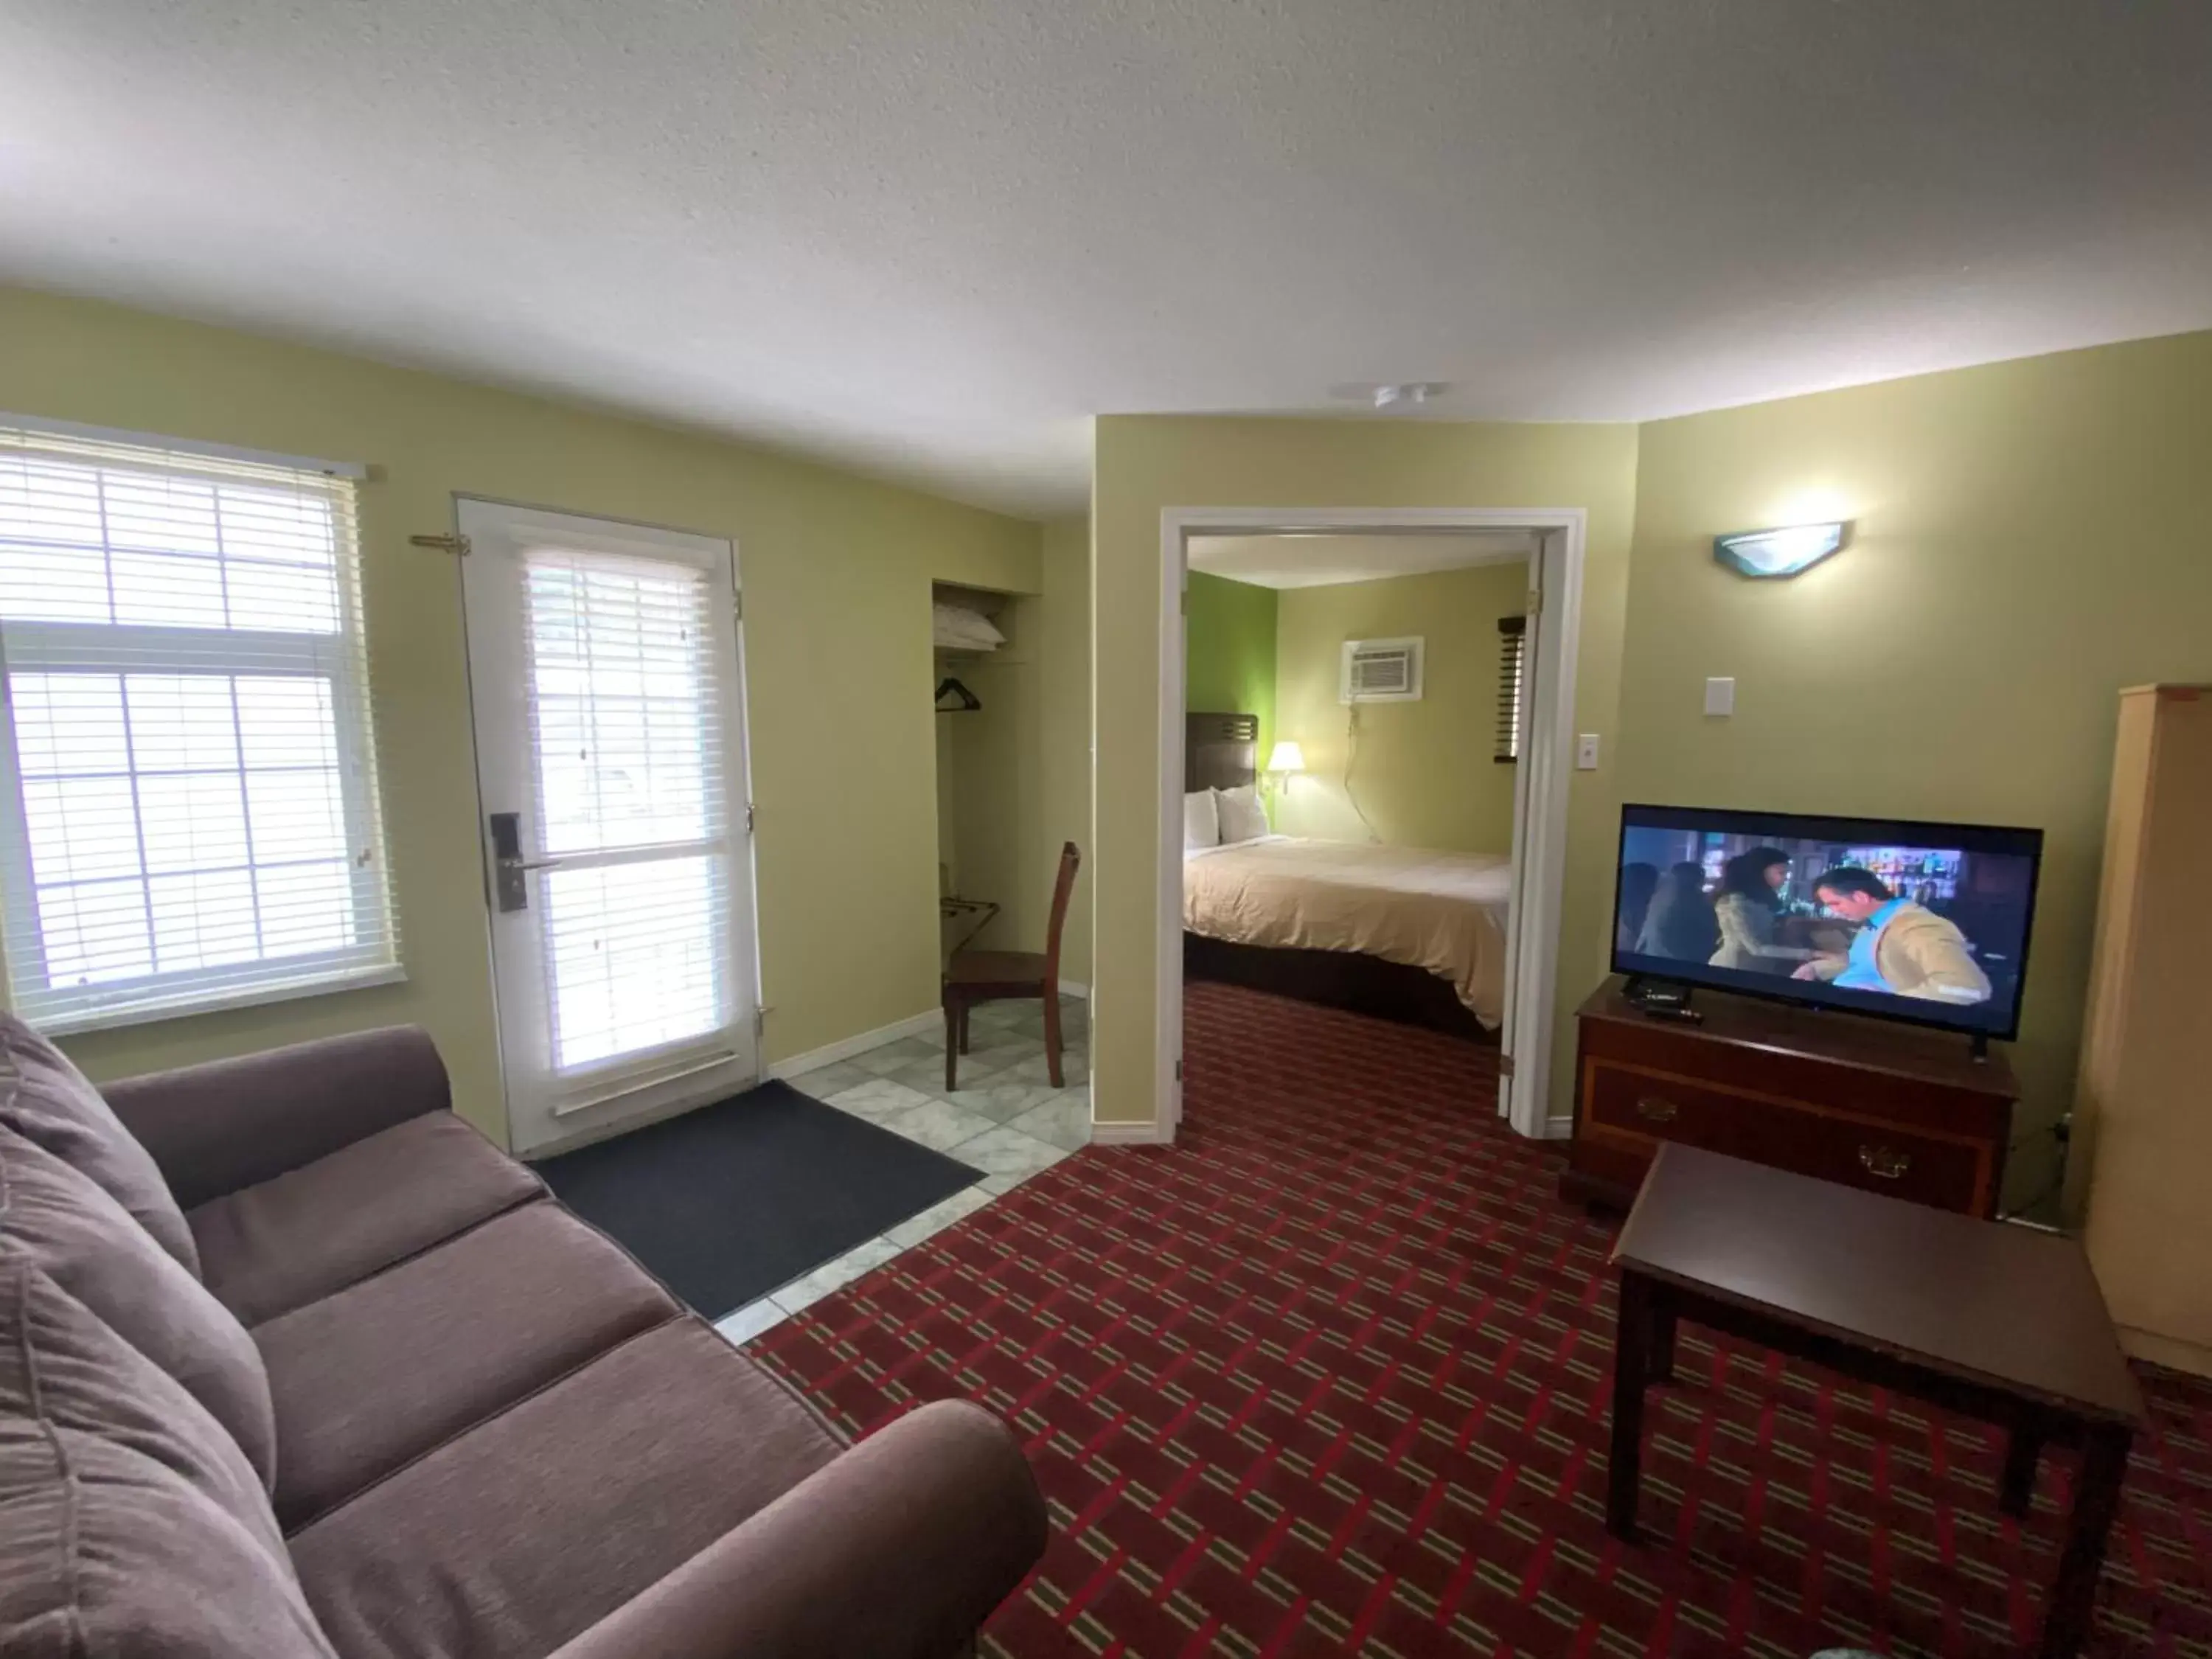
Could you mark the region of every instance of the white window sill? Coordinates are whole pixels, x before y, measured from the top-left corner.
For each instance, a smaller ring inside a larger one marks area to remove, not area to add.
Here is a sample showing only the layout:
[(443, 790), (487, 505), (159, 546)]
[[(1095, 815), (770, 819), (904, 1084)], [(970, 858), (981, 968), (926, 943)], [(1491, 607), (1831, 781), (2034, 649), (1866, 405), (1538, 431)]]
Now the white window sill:
[(392, 963), (348, 970), (283, 986), (255, 988), (157, 1004), (109, 1010), (90, 1010), (46, 1018), (18, 1009), (17, 1013), (45, 1036), (53, 1037), (149, 1024), (351, 991), (372, 987), (404, 982), (407, 975), (404, 964)]

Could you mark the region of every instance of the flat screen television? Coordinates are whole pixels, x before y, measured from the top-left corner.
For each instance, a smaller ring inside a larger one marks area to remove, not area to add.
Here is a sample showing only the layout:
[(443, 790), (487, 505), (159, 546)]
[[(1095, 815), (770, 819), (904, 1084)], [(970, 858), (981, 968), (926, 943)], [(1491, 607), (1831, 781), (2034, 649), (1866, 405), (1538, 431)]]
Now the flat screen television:
[(1632, 805), (1622, 809), (1612, 968), (1618, 974), (1855, 1012), (2008, 1041), (2016, 1036), (2042, 848), (2040, 830)]

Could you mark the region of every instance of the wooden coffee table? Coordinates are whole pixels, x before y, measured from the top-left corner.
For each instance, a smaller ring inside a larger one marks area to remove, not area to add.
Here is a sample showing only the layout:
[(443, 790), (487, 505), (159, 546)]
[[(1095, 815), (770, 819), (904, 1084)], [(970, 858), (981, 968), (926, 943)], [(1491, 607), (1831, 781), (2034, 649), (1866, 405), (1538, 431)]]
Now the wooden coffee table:
[(1998, 1498), (2006, 1514), (2027, 1514), (2041, 1449), (2049, 1443), (2078, 1447), (2082, 1457), (2067, 1534), (2038, 1650), (2044, 1659), (2067, 1659), (2079, 1650), (2091, 1624), (2094, 1591), (2142, 1402), (2083, 1252), (2064, 1237), (1962, 1216), (1670, 1143), (1661, 1147), (1620, 1234), (1612, 1259), (1621, 1273), (1607, 1506), (1607, 1529), (1625, 1540), (1634, 1538), (1645, 1386), (1670, 1377), (1676, 1322), (1680, 1318), (2002, 1426), (2009, 1436)]

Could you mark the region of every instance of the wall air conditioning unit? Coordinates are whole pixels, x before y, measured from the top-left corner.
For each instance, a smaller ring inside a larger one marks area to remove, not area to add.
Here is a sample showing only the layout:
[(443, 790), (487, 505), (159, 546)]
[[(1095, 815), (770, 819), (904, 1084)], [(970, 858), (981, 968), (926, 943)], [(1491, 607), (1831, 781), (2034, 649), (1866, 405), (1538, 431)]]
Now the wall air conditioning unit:
[(1345, 641), (1342, 647), (1340, 702), (1344, 704), (1416, 701), (1422, 697), (1424, 639), (1418, 637)]

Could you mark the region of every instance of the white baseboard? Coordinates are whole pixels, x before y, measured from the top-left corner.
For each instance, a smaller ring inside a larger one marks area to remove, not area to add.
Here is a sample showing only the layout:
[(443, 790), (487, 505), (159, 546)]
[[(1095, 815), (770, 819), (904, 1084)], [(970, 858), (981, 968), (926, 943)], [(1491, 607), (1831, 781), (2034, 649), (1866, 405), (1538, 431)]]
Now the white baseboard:
[(1172, 1130), (1155, 1122), (1093, 1121), (1091, 1131), (1091, 1144), (1101, 1146), (1129, 1145), (1172, 1145), (1174, 1139)]
[(2122, 1325), (2117, 1328), (2121, 1346), (2129, 1354), (2168, 1368), (2212, 1378), (2212, 1349), (2190, 1341)]
[(1087, 984), (1062, 978), (1059, 982), (1059, 988), (1061, 994), (1088, 1001), (1091, 994), (1090, 988)]
[(1574, 1119), (1571, 1114), (1548, 1116), (1545, 1121), (1543, 1139), (1564, 1139), (1572, 1138)]
[(927, 1033), (941, 1027), (943, 1018), (942, 1010), (933, 1008), (884, 1027), (858, 1034), (769, 1064), (763, 1072), (768, 1078), (787, 1079), (824, 1066), (890, 1042)]

